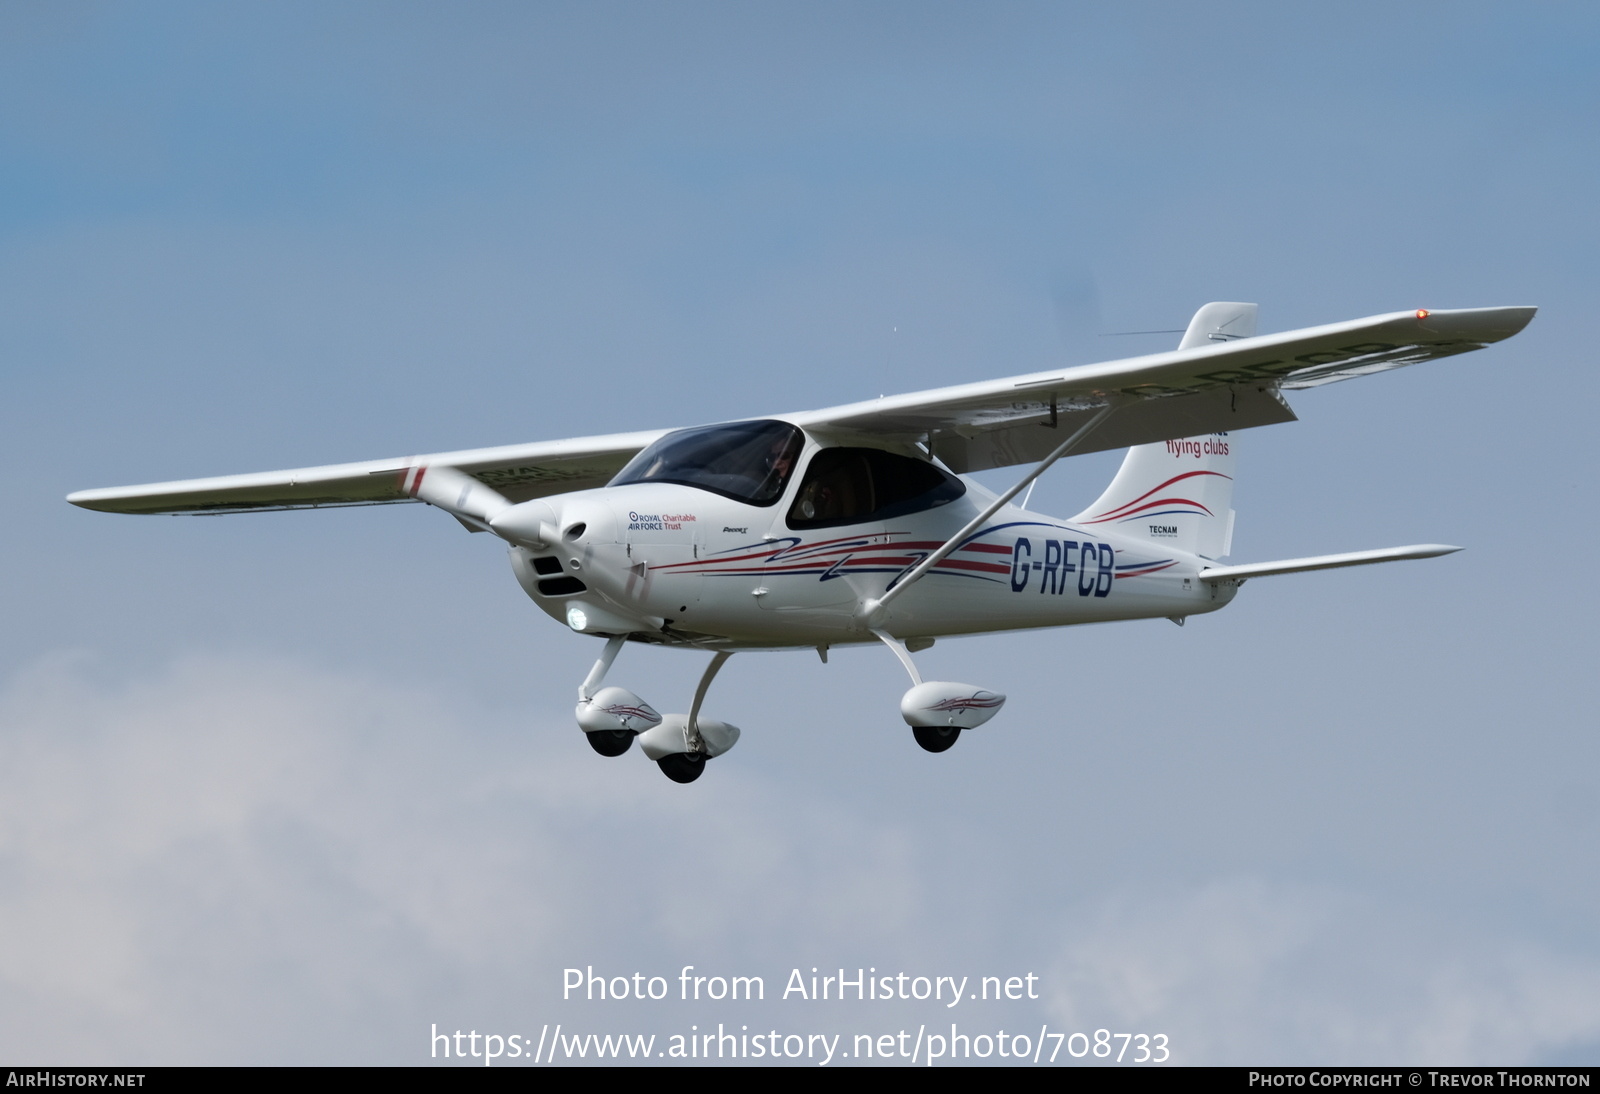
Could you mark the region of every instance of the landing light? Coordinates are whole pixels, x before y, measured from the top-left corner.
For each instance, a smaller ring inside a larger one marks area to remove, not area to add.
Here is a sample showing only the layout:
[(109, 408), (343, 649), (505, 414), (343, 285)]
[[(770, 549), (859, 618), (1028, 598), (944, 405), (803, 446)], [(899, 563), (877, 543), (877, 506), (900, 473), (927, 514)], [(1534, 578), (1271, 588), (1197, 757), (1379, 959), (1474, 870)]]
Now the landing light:
[(588, 625), (588, 619), (586, 614), (580, 607), (573, 605), (568, 608), (566, 615), (567, 622), (572, 631), (583, 632)]

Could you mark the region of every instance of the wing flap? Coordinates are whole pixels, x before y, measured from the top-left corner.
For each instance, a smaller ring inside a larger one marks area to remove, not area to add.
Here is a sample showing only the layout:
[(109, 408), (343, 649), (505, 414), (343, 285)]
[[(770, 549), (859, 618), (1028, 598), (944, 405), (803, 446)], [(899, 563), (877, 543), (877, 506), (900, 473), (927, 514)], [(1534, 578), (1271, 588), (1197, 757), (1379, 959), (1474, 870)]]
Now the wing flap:
[(67, 501), (84, 508), (118, 513), (215, 513), (333, 507), (411, 501), (401, 488), (401, 475), (412, 466), (446, 466), (456, 468), (487, 484), (515, 502), (603, 485), (641, 449), (662, 434), (651, 431), (277, 471), (82, 491), (69, 495)]
[[(1137, 400), (1119, 409), (1074, 449), (1074, 455), (1121, 448), (1165, 440), (1295, 421), (1296, 416), (1271, 385), (1259, 384), (1247, 387), (1218, 387), (1183, 398)], [(1062, 409), (1027, 422), (978, 430), (968, 427), (931, 431), (930, 444), (934, 455), (951, 468), (964, 473), (1042, 460), (1097, 407)]]

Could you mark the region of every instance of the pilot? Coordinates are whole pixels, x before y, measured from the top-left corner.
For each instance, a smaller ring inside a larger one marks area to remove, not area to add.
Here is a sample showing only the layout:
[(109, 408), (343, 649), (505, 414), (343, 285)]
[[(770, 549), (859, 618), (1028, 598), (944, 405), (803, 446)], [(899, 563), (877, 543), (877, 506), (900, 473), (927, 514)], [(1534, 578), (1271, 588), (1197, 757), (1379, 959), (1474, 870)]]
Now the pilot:
[(792, 510), (791, 519), (836, 521), (865, 516), (874, 509), (872, 481), (868, 464), (863, 452), (853, 449), (835, 448), (822, 451), (815, 457)]
[(764, 459), (765, 473), (758, 495), (775, 499), (783, 490), (794, 467), (799, 448), (798, 437), (793, 434), (784, 434), (774, 438)]

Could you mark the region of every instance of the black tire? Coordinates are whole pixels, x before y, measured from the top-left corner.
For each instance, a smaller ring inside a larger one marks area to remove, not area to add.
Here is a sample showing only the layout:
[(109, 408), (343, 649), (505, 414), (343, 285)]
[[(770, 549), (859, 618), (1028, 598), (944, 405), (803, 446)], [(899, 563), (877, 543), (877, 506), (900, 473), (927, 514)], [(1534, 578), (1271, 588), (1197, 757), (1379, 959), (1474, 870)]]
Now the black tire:
[(705, 768), (705, 758), (699, 754), (683, 753), (675, 753), (664, 757), (657, 761), (659, 768), (668, 778), (677, 783), (684, 784), (691, 783), (700, 777)]
[(954, 745), (962, 732), (959, 727), (942, 726), (938, 727), (913, 727), (913, 733), (919, 746), (928, 752), (935, 753), (946, 751)]
[(608, 757), (620, 756), (628, 751), (632, 744), (635, 736), (632, 732), (624, 730), (588, 732), (584, 734), (591, 748), (600, 755)]

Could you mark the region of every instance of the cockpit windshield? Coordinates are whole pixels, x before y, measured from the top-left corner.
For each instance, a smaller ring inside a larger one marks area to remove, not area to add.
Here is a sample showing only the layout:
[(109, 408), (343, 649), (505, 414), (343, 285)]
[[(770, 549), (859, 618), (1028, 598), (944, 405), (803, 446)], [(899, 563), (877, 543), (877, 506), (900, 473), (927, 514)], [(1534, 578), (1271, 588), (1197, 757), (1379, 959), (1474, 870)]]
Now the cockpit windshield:
[(804, 445), (804, 433), (789, 423), (765, 420), (727, 424), (677, 431), (662, 437), (639, 453), (608, 485), (615, 486), (639, 483), (671, 483), (704, 489), (755, 506), (773, 505), (782, 495)]

